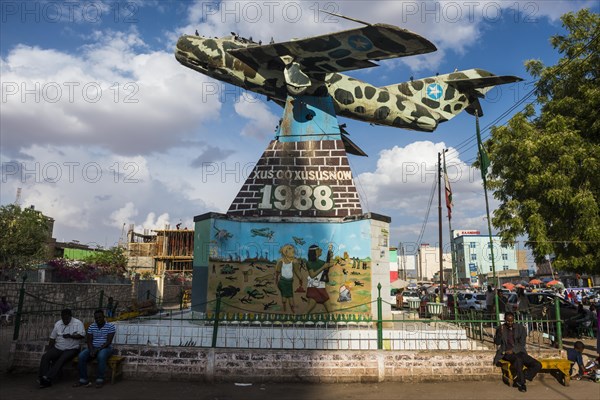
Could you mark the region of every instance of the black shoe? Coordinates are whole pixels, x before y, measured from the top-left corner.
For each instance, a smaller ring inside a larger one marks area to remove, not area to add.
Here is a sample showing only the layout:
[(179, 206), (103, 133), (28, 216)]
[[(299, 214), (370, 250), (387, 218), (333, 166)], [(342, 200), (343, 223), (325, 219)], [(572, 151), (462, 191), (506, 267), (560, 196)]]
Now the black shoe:
[(41, 378), (39, 387), (42, 388), (46, 388), (52, 386), (52, 384), (50, 380), (46, 378)]
[(527, 388), (525, 384), (521, 384), (518, 388), (519, 391), (522, 392), (527, 392)]

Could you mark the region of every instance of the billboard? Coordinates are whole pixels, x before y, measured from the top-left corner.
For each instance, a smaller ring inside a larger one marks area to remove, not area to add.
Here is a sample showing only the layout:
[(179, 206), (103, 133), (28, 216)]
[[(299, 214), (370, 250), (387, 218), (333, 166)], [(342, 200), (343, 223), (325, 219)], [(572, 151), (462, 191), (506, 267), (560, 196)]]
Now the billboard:
[(478, 279), (477, 268), (476, 264), (470, 263), (469, 266), (470, 278), (471, 284), (476, 284), (478, 283)]
[(478, 230), (453, 230), (452, 233), (454, 238), (461, 236), (474, 235), (480, 235), (480, 231)]

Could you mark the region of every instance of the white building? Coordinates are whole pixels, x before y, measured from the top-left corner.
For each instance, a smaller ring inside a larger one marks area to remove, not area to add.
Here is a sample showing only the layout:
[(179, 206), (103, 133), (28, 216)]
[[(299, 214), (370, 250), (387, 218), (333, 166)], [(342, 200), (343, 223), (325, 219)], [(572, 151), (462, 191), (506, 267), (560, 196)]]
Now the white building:
[(454, 246), (456, 254), (456, 266), (458, 279), (464, 283), (470, 283), (473, 285), (482, 285), (481, 275), (486, 275), (492, 272), (492, 249), (495, 268), (497, 272), (501, 271), (518, 270), (517, 261), (517, 253), (515, 247), (510, 245), (502, 244), (499, 236), (492, 236), (493, 247), (490, 247), (489, 235), (481, 235), (479, 231), (453, 231), (454, 242)]
[[(440, 259), (439, 248), (431, 246), (425, 242), (419, 247), (417, 257), (417, 279), (421, 281), (432, 281), (436, 272), (439, 274), (440, 268)], [(451, 253), (442, 253), (442, 261), (443, 269), (452, 269), (452, 264)]]

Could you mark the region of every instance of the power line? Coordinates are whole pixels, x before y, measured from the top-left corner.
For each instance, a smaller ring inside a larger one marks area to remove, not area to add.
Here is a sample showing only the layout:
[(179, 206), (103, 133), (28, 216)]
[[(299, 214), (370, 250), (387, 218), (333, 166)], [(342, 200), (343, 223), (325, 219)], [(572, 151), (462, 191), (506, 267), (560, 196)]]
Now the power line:
[[(435, 192), (436, 192), (437, 183), (435, 179), (434, 179), (430, 194), (429, 202), (421, 230), (419, 234), (419, 236), (416, 242), (416, 243), (420, 244), (422, 240), (425, 231), (429, 216)], [(437, 162), (436, 165), (437, 167)]]

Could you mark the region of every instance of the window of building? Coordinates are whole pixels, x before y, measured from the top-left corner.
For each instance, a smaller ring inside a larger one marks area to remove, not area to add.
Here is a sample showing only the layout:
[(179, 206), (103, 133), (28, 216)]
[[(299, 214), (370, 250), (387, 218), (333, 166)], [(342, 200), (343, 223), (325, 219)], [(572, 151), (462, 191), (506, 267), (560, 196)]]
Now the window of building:
[(502, 260), (508, 260), (508, 254), (502, 254)]
[(477, 255), (475, 254), (471, 254), (471, 261), (476, 261), (477, 259)]
[(469, 246), (471, 249), (475, 249), (476, 247), (476, 242), (469, 242)]
[(508, 270), (509, 269), (508, 265), (503, 265), (503, 270)]
[(490, 273), (492, 271), (492, 267), (490, 264), (489, 269)]

